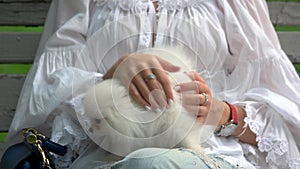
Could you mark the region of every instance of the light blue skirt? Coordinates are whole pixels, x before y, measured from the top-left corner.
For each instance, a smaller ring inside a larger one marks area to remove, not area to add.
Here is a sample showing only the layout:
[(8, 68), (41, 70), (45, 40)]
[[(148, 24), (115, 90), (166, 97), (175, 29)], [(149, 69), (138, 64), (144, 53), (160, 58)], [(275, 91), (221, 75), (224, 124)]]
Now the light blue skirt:
[(214, 168), (227, 169), (236, 169), (240, 167), (234, 166), (226, 161), (222, 157), (215, 155), (206, 155), (211, 160), (208, 160), (212, 162), (216, 165), (213, 166), (194, 152), (190, 150), (181, 148), (177, 149), (172, 149), (150, 148), (146, 148), (144, 149), (138, 150), (132, 153), (122, 160), (117, 162), (110, 167), (112, 169), (210, 169)]

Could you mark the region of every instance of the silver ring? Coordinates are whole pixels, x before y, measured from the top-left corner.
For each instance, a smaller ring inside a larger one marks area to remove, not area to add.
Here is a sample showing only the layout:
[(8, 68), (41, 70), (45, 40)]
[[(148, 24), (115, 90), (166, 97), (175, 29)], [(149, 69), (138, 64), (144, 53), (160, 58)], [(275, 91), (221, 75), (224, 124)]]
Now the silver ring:
[(201, 95), (203, 95), (205, 99), (204, 101), (205, 102), (200, 105), (205, 106), (206, 106), (208, 102), (209, 98), (208, 100), (208, 95), (205, 93), (201, 93)]
[(156, 79), (155, 73), (154, 75), (153, 73), (149, 75), (145, 78), (145, 82), (147, 82), (151, 80)]

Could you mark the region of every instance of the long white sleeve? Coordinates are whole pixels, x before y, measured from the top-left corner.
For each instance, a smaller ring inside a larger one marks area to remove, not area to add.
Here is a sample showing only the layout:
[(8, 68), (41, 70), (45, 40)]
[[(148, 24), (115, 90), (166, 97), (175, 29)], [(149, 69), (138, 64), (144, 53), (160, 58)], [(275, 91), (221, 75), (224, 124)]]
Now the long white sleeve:
[[(299, 145), (300, 139), (299, 135), (300, 111), (300, 80), (292, 64), (282, 49), (275, 31), (269, 18), (267, 6), (265, 1), (254, 0), (234, 1), (229, 1), (228, 7), (224, 2), (224, 8), (225, 18), (233, 18), (229, 14), (234, 14), (237, 24), (232, 27), (228, 21), (226, 23), (229, 29), (227, 30), (230, 49), (235, 48), (233, 53), (236, 65), (227, 80), (230, 88), (227, 94), (229, 100), (245, 107), (248, 116), (245, 121), (253, 132), (257, 135), (258, 149), (252, 147), (248, 145), (243, 146), (246, 157), (258, 166), (270, 168), (279, 168), (288, 166), (292, 168), (300, 167), (299, 162)], [(232, 29), (237, 31), (232, 34)]]
[(76, 61), (78, 58), (81, 50), (86, 41), (86, 35), (88, 30), (89, 14), (89, 9), (90, 1), (86, 0), (74, 0), (70, 1), (66, 0), (53, 0), (49, 12), (46, 22), (44, 31), (35, 61), (28, 75), (21, 93), (16, 112), (10, 130), (10, 137), (23, 128), (28, 127), (34, 127), (44, 123), (50, 113), (60, 104), (72, 95), (77, 89), (73, 86), (78, 86), (83, 90), (84, 86), (87, 87), (93, 83), (96, 77), (101, 75), (83, 70), (77, 66)]

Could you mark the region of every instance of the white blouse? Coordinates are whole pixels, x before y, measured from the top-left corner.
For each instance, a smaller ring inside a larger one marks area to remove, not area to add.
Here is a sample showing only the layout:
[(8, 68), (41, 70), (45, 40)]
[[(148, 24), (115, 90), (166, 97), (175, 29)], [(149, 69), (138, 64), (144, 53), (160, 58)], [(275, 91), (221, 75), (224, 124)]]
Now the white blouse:
[(203, 145), (207, 153), (218, 153), (235, 165), (246, 166), (251, 164), (257, 168), (300, 168), (300, 156), (299, 152), (300, 134), (300, 79), (281, 47), (268, 15), (268, 11), (265, 0), (158, 0), (158, 12), (150, 0), (52, 0), (44, 31), (34, 64), (26, 79), (9, 133), (11, 139), (24, 127), (34, 127), (38, 128), (51, 136), (52, 140), (61, 144), (68, 145), (69, 150), (67, 156), (55, 158), (59, 168), (78, 168), (99, 166), (113, 160), (109, 154), (96, 145), (89, 137), (88, 124), (85, 125), (84, 114), (81, 110), (81, 99), (87, 90), (96, 83), (101, 82), (103, 74), (122, 56), (126, 54), (140, 51), (147, 48), (167, 46), (180, 46), (186, 53), (192, 63), (192, 67), (205, 79), (211, 88), (213, 97), (243, 106), (248, 114), (245, 121), (257, 136), (258, 148), (240, 142), (233, 138), (220, 138), (213, 135)]

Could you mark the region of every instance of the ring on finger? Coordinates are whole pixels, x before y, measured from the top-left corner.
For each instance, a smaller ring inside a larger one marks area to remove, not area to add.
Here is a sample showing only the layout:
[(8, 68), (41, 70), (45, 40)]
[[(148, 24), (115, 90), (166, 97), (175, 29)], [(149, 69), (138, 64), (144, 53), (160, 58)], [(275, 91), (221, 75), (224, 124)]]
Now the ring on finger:
[(204, 102), (200, 105), (202, 106), (206, 106), (208, 102), (209, 101), (208, 96), (206, 93), (202, 93), (200, 94), (204, 96)]
[(145, 79), (145, 82), (149, 82), (148, 81), (156, 79), (156, 78), (155, 74), (151, 73), (153, 74), (149, 74)]

